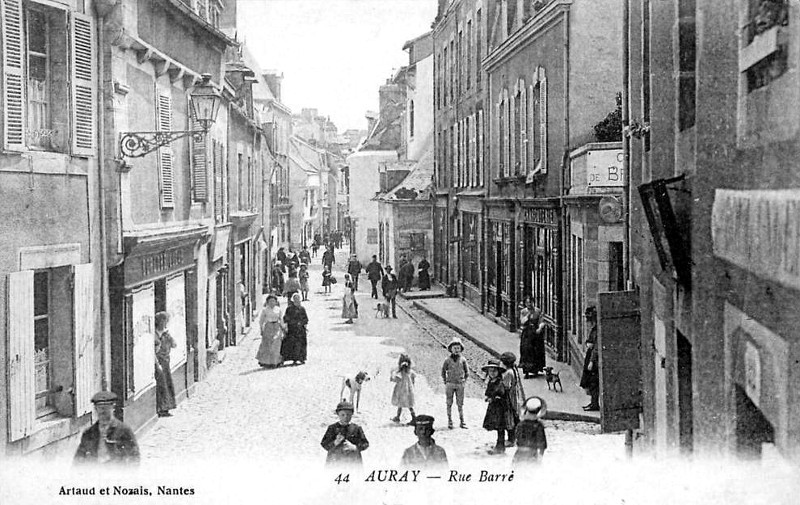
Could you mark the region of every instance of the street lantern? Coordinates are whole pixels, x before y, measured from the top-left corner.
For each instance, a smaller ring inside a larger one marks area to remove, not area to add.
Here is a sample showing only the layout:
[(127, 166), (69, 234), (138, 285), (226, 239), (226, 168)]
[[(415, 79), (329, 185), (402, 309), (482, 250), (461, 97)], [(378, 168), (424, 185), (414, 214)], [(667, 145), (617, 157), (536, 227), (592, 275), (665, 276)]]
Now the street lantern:
[(194, 88), (189, 98), (190, 106), (190, 113), (195, 123), (199, 126), (201, 130), (175, 131), (127, 132), (121, 132), (119, 146), (122, 157), (132, 158), (141, 157), (177, 140), (191, 135), (197, 141), (202, 141), (211, 126), (216, 120), (221, 101), (221, 95), (210, 82), (211, 74), (203, 74), (200, 81)]
[(210, 84), (211, 74), (202, 74), (202, 80), (194, 89), (190, 96), (190, 101), (192, 113), (195, 120), (200, 126), (204, 132), (207, 132), (216, 119), (221, 101), (221, 97), (218, 91)]

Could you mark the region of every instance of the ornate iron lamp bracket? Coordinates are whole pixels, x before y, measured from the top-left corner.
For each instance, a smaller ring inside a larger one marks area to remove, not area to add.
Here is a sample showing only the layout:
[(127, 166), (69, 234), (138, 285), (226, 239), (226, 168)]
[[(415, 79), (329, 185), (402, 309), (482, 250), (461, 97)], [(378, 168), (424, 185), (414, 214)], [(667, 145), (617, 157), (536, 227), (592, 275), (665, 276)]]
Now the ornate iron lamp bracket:
[(166, 131), (144, 132), (121, 132), (119, 145), (122, 156), (130, 158), (143, 157), (145, 155), (184, 137), (191, 136), (197, 141), (202, 142), (205, 136), (206, 132), (202, 131)]

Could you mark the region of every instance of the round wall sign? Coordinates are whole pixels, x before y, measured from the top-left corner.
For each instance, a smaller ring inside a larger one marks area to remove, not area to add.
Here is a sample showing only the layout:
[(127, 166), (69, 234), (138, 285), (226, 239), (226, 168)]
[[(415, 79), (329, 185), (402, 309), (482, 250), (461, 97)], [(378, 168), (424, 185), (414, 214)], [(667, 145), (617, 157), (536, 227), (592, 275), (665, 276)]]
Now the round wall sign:
[(599, 213), (602, 220), (607, 223), (615, 223), (620, 221), (622, 217), (622, 204), (619, 198), (612, 196), (603, 196), (599, 203)]

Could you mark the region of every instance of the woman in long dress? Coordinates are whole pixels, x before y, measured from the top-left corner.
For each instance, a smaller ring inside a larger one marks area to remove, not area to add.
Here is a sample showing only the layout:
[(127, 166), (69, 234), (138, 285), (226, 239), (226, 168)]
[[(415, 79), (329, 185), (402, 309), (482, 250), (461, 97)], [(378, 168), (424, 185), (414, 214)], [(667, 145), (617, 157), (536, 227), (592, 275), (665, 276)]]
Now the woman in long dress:
[(171, 416), (170, 410), (174, 409), (176, 405), (174, 385), (171, 373), (170, 358), (171, 349), (175, 348), (177, 344), (168, 332), (167, 327), (169, 320), (169, 313), (161, 311), (155, 315), (155, 337), (154, 341), (155, 351), (156, 404), (157, 408), (157, 413), (159, 417), (167, 417)]
[(421, 290), (429, 290), (431, 286), (430, 277), (429, 273), (430, 263), (424, 258), (418, 263), (418, 285)]
[(307, 333), (306, 326), (308, 322), (308, 316), (301, 304), (301, 297), (299, 293), (295, 293), (284, 315), (284, 321), (287, 327), (286, 335), (282, 342), (281, 351), (281, 355), (285, 361), (291, 361), (295, 364), (304, 364), (307, 356)]
[(281, 348), (283, 337), (283, 331), (281, 319), (280, 305), (276, 295), (268, 295), (265, 306), (260, 315), (259, 322), (261, 341), (256, 357), (260, 366), (267, 368), (272, 368), (281, 365), (283, 361), (281, 354)]
[(541, 373), (546, 364), (544, 336), (544, 324), (541, 320), (541, 311), (533, 306), (532, 301), (528, 298), (526, 307), (522, 311), (522, 331), (520, 339), (520, 368), (522, 368), (524, 374), (524, 378), (536, 377)]

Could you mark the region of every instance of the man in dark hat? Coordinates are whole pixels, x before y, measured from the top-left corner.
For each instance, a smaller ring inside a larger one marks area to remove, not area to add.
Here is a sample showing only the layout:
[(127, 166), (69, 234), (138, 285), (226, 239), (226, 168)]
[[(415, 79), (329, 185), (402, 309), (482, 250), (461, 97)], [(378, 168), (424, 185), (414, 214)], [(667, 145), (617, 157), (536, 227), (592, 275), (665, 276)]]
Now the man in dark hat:
[(344, 465), (353, 465), (361, 467), (362, 463), (361, 452), (369, 448), (369, 443), (361, 427), (351, 422), (354, 409), (353, 404), (343, 400), (337, 406), (335, 411), (339, 419), (336, 423), (329, 425), (321, 441), (321, 445), (328, 452), (325, 464), (329, 466)]
[(385, 269), (386, 273), (383, 278), (382, 283), (382, 290), (386, 303), (390, 305), (392, 310), (392, 317), (397, 319), (396, 312), (396, 297), (399, 287), (399, 282), (397, 276), (392, 271), (392, 267), (387, 265)]
[(381, 280), (384, 274), (384, 270), (380, 262), (377, 261), (377, 255), (372, 255), (372, 261), (365, 269), (367, 276), (371, 283), (372, 287), (372, 292), (371, 297), (378, 300), (377, 286), (377, 282)]
[(585, 311), (585, 315), (587, 322), (591, 327), (586, 343), (587, 348), (585, 356), (582, 377), (581, 375), (580, 387), (584, 388), (591, 398), (590, 403), (582, 408), (586, 411), (597, 411), (600, 409), (599, 402), (599, 377), (598, 354), (596, 346), (597, 334), (597, 314), (595, 306), (589, 306)]
[(411, 423), (414, 427), (414, 432), (418, 439), (418, 442), (405, 450), (401, 460), (401, 466), (405, 467), (439, 469), (446, 469), (448, 465), (446, 453), (444, 449), (436, 444), (432, 436), (435, 430), (433, 429), (434, 418), (428, 415), (417, 415)]
[(96, 422), (82, 434), (81, 441), (74, 457), (75, 464), (86, 463), (109, 463), (138, 465), (140, 457), (138, 445), (133, 431), (125, 424), (114, 417), (113, 413), (117, 399), (117, 395), (109, 391), (101, 391), (94, 395), (91, 400), (95, 407), (98, 421)]

